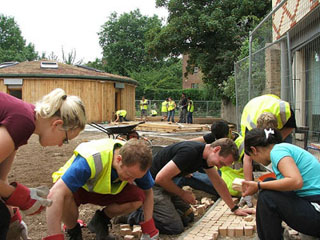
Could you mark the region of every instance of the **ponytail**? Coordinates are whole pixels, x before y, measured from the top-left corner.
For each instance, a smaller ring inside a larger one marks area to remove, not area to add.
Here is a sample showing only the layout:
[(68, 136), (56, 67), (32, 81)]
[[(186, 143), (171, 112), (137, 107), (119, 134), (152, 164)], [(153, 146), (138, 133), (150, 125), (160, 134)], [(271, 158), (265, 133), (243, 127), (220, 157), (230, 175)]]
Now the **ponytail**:
[(60, 117), (63, 121), (63, 127), (65, 130), (72, 129), (80, 128), (82, 130), (84, 129), (86, 122), (85, 108), (80, 98), (76, 96), (67, 96), (63, 89), (57, 88), (46, 95), (39, 101), (35, 105), (35, 110), (37, 117), (45, 118), (49, 118), (55, 116)]
[(249, 155), (253, 152), (252, 151), (251, 147), (265, 147), (271, 144), (277, 144), (282, 142), (282, 138), (281, 134), (278, 130), (269, 128), (270, 129), (264, 129), (256, 128), (246, 133), (245, 140), (245, 152), (248, 156)]

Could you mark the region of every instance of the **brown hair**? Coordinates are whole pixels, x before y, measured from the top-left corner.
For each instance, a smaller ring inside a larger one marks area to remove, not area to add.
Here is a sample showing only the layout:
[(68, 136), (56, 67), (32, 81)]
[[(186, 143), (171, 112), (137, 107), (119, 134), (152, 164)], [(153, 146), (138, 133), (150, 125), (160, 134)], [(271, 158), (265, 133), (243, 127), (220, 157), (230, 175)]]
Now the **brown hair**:
[(264, 112), (258, 117), (257, 122), (257, 128), (266, 129), (272, 128), (273, 129), (277, 129), (278, 127), (278, 123), (277, 119), (275, 115), (269, 112)]
[(226, 157), (231, 154), (233, 157), (234, 161), (238, 160), (239, 158), (239, 151), (234, 141), (228, 138), (221, 138), (211, 143), (210, 147), (213, 148), (219, 146), (221, 147), (221, 149), (219, 153), (220, 156)]
[(151, 167), (152, 161), (152, 152), (150, 147), (146, 144), (144, 140), (132, 139), (131, 139), (123, 145), (120, 149), (119, 153), (122, 157), (122, 161), (124, 165), (129, 166), (136, 165), (134, 164), (139, 163), (140, 167), (140, 170), (144, 171)]

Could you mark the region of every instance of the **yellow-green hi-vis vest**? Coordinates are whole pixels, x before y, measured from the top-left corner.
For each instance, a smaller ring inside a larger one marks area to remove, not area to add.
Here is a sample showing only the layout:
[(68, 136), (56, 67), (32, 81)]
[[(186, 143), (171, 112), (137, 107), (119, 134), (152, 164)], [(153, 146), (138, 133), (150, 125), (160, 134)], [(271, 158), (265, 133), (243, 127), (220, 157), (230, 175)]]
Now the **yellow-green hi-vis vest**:
[(148, 100), (146, 99), (144, 100), (140, 100), (140, 109), (143, 110), (147, 110), (148, 109), (148, 105), (146, 104), (148, 104)]
[(190, 112), (194, 112), (194, 107), (192, 99), (189, 104), (188, 102), (187, 111)]
[(127, 112), (126, 110), (119, 110), (115, 113), (118, 115), (124, 117), (126, 116)]
[(239, 158), (235, 163), (234, 161), (234, 165), (235, 169), (230, 166), (225, 166), (220, 168), (222, 178), (226, 184), (229, 191), (232, 196), (236, 196), (237, 197), (241, 196), (241, 192), (233, 190), (232, 186), (232, 182), (233, 182), (235, 178), (239, 178), (244, 179), (244, 177), (242, 159), (244, 155), (244, 139), (240, 134), (235, 141), (234, 141), (238, 148), (239, 154)]
[(277, 119), (278, 123), (278, 129), (282, 129), (290, 117), (291, 116), (290, 105), (288, 102), (281, 100), (278, 96), (271, 94), (266, 94), (268, 95), (263, 95), (252, 99), (247, 103), (243, 110), (241, 121), (241, 136), (245, 136), (246, 127), (249, 130), (256, 128), (257, 120), (261, 114), (265, 112), (269, 112), (275, 115)]
[(168, 103), (169, 102), (166, 101), (162, 102), (161, 112), (163, 112), (163, 113), (168, 111)]
[(57, 171), (52, 174), (53, 182), (56, 182), (66, 171), (70, 167), (77, 155), (81, 155), (84, 159), (85, 158), (91, 170), (91, 175), (86, 184), (81, 187), (89, 192), (93, 192), (101, 194), (118, 194), (124, 188), (128, 181), (121, 181), (114, 183), (111, 182), (111, 175), (113, 156), (113, 150), (115, 144), (119, 144), (122, 146), (125, 142), (118, 140), (110, 139), (104, 138), (106, 139), (95, 140), (88, 142), (80, 144), (74, 151), (73, 155), (66, 163), (66, 164)]
[(175, 102), (173, 101), (169, 101), (168, 106), (168, 111), (171, 111), (175, 109)]

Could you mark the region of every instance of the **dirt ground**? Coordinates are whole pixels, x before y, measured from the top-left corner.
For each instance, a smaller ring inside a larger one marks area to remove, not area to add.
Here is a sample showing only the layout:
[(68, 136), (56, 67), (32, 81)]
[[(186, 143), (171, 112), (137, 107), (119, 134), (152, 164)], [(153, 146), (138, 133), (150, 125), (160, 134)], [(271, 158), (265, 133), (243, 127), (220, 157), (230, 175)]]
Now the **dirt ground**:
[[(52, 181), (51, 174), (62, 166), (72, 155), (74, 149), (82, 142), (107, 137), (105, 133), (94, 131), (83, 131), (78, 137), (62, 147), (41, 147), (38, 141), (38, 137), (34, 135), (30, 138), (28, 144), (19, 148), (11, 171), (9, 175), (9, 181), (17, 181), (29, 187), (45, 186), (52, 187)], [(29, 233), (29, 237), (34, 240), (39, 240), (46, 236), (46, 231), (47, 229), (45, 217), (45, 211), (40, 214), (35, 216), (28, 216), (23, 218), (28, 227)], [(84, 205), (80, 207), (80, 218), (87, 224), (98, 207), (91, 205)], [(176, 138), (153, 136), (145, 135), (150, 139), (154, 145), (167, 145), (179, 141), (180, 136)], [(95, 239), (95, 235), (91, 233), (87, 228), (82, 229), (83, 235), (83, 239), (90, 240)], [(116, 236), (118, 233), (119, 225), (113, 225), (112, 231)], [(162, 235), (161, 239), (176, 239), (180, 236), (168, 236)], [(203, 193), (199, 193), (195, 195), (200, 199)], [(196, 136), (190, 136), (186, 135), (181, 138), (191, 138)], [(203, 135), (203, 132), (198, 134)]]

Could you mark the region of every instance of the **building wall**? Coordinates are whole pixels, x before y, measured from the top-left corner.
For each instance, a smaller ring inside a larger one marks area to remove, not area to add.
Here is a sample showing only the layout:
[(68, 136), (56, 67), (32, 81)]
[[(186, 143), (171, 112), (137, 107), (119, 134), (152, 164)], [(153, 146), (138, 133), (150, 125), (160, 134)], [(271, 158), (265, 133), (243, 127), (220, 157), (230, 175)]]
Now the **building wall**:
[(281, 68), (280, 49), (279, 45), (274, 45), (266, 49), (265, 54), (265, 62), (266, 82), (265, 90), (264, 94), (271, 93), (276, 95), (280, 97), (281, 95)]
[[(273, 40), (279, 39), (281, 36), (293, 27), (300, 21), (317, 6), (319, 5), (319, 0), (288, 0), (273, 16)], [(273, 0), (272, 3), (273, 8), (282, 1), (280, 0)]]
[[(99, 122), (110, 121), (114, 119), (115, 107), (115, 93), (114, 82), (99, 81), (93, 80), (65, 79), (53, 78), (49, 79), (23, 78), (22, 95), (22, 100), (27, 102), (34, 103), (39, 100), (55, 88), (61, 88), (65, 90), (68, 95), (75, 95), (80, 97), (85, 105), (88, 122)], [(129, 120), (133, 120), (135, 115), (134, 101), (135, 97), (135, 85), (124, 84), (124, 88), (120, 90), (120, 96), (121, 108), (127, 110)], [(7, 86), (3, 84), (3, 79), (0, 79), (0, 91), (7, 92)]]
[(202, 79), (203, 75), (200, 69), (198, 68), (196, 68), (198, 71), (191, 74), (190, 73), (186, 76), (185, 76), (187, 64), (188, 59), (188, 55), (183, 55), (182, 70), (183, 75), (182, 77), (183, 81), (182, 85), (183, 89), (193, 88), (194, 83), (195, 84), (198, 85), (199, 88), (202, 83), (203, 85), (203, 83)]

